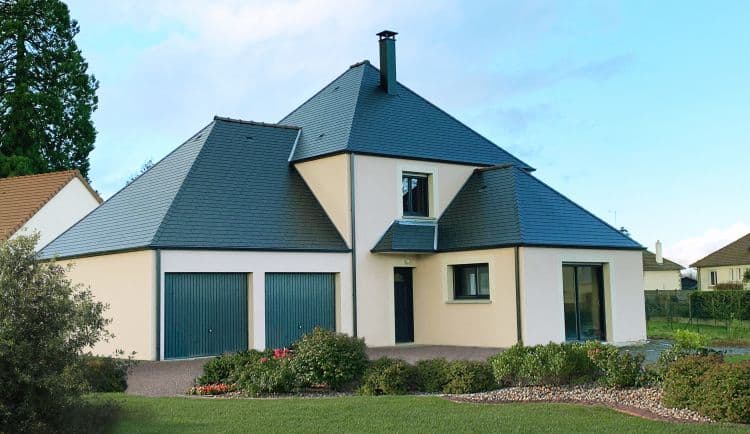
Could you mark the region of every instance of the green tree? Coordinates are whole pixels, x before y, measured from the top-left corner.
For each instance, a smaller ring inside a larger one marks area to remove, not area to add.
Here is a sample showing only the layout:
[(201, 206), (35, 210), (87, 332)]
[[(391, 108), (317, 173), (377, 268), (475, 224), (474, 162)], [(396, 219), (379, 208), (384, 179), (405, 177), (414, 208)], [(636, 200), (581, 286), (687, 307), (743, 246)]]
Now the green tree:
[(109, 337), (105, 329), (108, 322), (103, 316), (105, 305), (94, 300), (90, 291), (72, 284), (65, 276), (66, 270), (53, 262), (38, 260), (34, 249), (38, 236), (20, 236), (0, 244), (0, 432), (57, 432), (71, 429), (70, 416), (86, 406), (80, 397), (88, 388), (82, 369), (82, 353), (101, 339)]
[(74, 40), (79, 30), (78, 23), (70, 18), (68, 7), (60, 0), (0, 0), (0, 177), (72, 169), (77, 169), (86, 177), (89, 169), (88, 156), (93, 149), (96, 133), (91, 117), (98, 104), (96, 94), (98, 83), (94, 76), (87, 73), (88, 66)]

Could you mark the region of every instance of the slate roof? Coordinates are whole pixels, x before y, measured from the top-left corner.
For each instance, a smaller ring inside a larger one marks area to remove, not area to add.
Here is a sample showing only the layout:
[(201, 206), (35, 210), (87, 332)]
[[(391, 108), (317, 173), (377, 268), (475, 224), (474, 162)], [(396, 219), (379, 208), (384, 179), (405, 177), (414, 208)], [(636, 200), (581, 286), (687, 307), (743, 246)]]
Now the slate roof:
[(750, 264), (750, 233), (717, 250), (692, 264), (691, 267), (709, 267), (716, 266), (745, 265)]
[(433, 253), (435, 250), (435, 233), (436, 227), (434, 223), (409, 222), (396, 220), (388, 229), (372, 250), (375, 253), (395, 252), (410, 253)]
[(475, 171), (445, 211), (438, 221), (438, 251), (447, 251), (509, 246), (533, 246), (632, 249), (644, 249), (639, 244), (548, 186), (526, 171), (510, 165), (475, 170)]
[(450, 162), (483, 166), (503, 164), (512, 164), (532, 170), (527, 164), (513, 156), (398, 82), (394, 94), (388, 94), (379, 87), (379, 70), (366, 61), (353, 66), (279, 122), (299, 126), (303, 130), (292, 158), (295, 162), (341, 152), (351, 152), (364, 154)]
[(101, 199), (77, 170), (68, 170), (41, 174), (4, 178), (0, 179), (0, 230), (0, 240), (8, 239), (15, 233), (74, 178), (78, 178), (97, 200), (101, 203)]
[(42, 256), (67, 257), (141, 248), (229, 249), (303, 251), (348, 251), (346, 244), (296, 170), (288, 164), (288, 158), (299, 132), (298, 128), (217, 118), (207, 126), (43, 249)]
[(672, 261), (662, 257), (662, 264), (658, 264), (656, 261), (656, 254), (649, 251), (645, 250), (643, 252), (643, 271), (679, 271), (686, 268)]

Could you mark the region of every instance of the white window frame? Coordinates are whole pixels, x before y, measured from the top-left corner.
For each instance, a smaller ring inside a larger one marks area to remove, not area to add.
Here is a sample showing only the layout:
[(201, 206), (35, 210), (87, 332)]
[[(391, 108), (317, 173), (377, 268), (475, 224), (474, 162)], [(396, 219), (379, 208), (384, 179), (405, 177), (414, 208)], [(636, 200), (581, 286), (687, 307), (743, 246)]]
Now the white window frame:
[(710, 285), (715, 286), (717, 283), (718, 285), (718, 271), (710, 271), (709, 273), (709, 277)]
[[(397, 165), (396, 175), (396, 195), (395, 193), (397, 215), (403, 220), (436, 220), (438, 211), (439, 183), (438, 168), (434, 165), (415, 162), (405, 162)], [(402, 190), (403, 176), (409, 174), (427, 176), (428, 200), (428, 216), (408, 216), (404, 215), (403, 202), (403, 194)]]

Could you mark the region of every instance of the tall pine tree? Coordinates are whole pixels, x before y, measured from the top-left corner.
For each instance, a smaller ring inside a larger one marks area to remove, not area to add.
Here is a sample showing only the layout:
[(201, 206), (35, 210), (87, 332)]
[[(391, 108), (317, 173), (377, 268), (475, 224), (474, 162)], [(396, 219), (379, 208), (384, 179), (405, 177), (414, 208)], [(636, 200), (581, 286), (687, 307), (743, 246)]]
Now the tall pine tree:
[(77, 169), (86, 177), (89, 169), (88, 155), (93, 151), (96, 132), (90, 117), (97, 106), (96, 92), (98, 83), (94, 76), (87, 73), (88, 66), (73, 39), (79, 31), (78, 23), (70, 18), (68, 7), (60, 0), (0, 0), (0, 177), (72, 169)]

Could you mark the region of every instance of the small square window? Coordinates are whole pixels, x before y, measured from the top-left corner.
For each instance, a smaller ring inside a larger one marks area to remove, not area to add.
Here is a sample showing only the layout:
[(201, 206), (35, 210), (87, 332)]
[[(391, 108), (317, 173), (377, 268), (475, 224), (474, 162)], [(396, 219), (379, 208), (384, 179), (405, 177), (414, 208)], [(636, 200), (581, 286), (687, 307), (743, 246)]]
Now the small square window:
[(425, 217), (429, 216), (429, 201), (428, 176), (423, 174), (403, 174), (402, 178), (403, 212), (403, 216), (416, 216)]
[(488, 264), (467, 264), (465, 265), (456, 265), (452, 266), (453, 271), (454, 299), (489, 299), (489, 273)]

